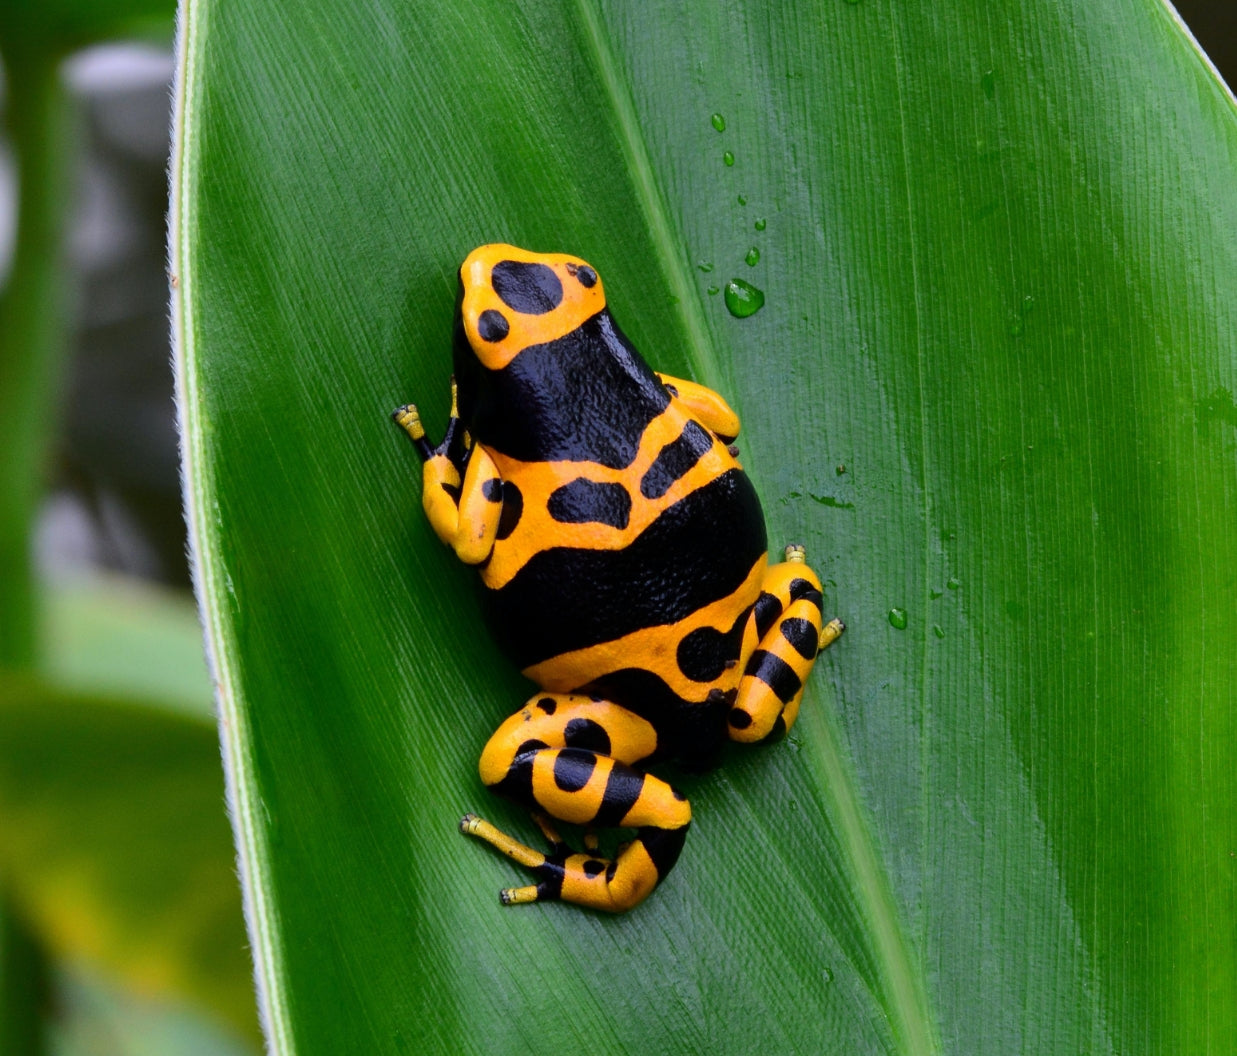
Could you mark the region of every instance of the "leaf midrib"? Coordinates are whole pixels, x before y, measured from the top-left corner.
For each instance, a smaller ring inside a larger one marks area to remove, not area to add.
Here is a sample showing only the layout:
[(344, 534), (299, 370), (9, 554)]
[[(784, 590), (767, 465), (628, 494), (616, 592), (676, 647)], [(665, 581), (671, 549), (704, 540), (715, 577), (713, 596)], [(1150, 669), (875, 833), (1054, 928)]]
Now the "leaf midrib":
[[(825, 721), (829, 731), (822, 743), (822, 760), (848, 858), (857, 898), (873, 931), (876, 951), (886, 989), (885, 1006), (897, 1037), (901, 1039), (909, 1056), (931, 1056), (941, 1050), (922, 981), (910, 954), (908, 940), (872, 835), (863, 817), (857, 779), (835, 739), (832, 720)], [(620, 143), (662, 272), (674, 298), (674, 307), (688, 338), (686, 353), (702, 383), (717, 385), (722, 375), (708, 331), (698, 293), (689, 281), (680, 250), (681, 243), (658, 185), (628, 85), (622, 76), (593, 0), (576, 0), (576, 6), (620, 134)], [(906, 151), (905, 111), (902, 113), (903, 147)], [(895, 26), (895, 65), (900, 69)], [(919, 282), (916, 274), (916, 298), (918, 304)]]
[(621, 150), (634, 183), (634, 189), (649, 230), (660, 269), (670, 289), (674, 311), (679, 317), (687, 337), (686, 357), (695, 365), (700, 381), (715, 387), (723, 375), (715, 355), (698, 293), (689, 281), (680, 249), (682, 243), (660, 190), (628, 85), (622, 75), (593, 0), (574, 0), (586, 33), (584, 38), (593, 55), (606, 95), (617, 123)]

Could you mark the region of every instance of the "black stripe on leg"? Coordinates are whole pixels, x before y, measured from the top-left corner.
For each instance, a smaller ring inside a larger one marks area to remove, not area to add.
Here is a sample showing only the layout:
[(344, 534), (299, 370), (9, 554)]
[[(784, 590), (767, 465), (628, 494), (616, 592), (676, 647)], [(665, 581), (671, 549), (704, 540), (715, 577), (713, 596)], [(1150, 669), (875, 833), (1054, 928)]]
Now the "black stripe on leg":
[(535, 874), (543, 878), (537, 885), (537, 901), (551, 901), (560, 899), (565, 873), (563, 863), (553, 858), (548, 858), (545, 862), (534, 870)]
[(798, 577), (789, 584), (789, 595), (791, 600), (806, 599), (818, 609), (823, 609), (823, 598), (821, 592), (808, 580)]
[(570, 793), (578, 792), (588, 784), (596, 767), (597, 757), (594, 752), (578, 748), (564, 748), (559, 751), (554, 761), (553, 772), (555, 783), (560, 790)]
[(609, 776), (602, 802), (593, 820), (593, 824), (599, 827), (617, 827), (641, 795), (645, 779), (645, 775), (622, 763), (615, 763)]
[(773, 593), (762, 592), (755, 603), (754, 610), (758, 639), (762, 640), (784, 610), (779, 600)]
[(535, 739), (530, 739), (523, 742), (517, 749), (504, 777), (491, 787), (492, 791), (505, 798), (525, 806), (531, 807), (535, 805), (532, 789), (533, 777), (533, 760), (536, 752), (549, 747), (545, 742)]
[(762, 650), (757, 650), (752, 655), (745, 673), (754, 676), (769, 686), (783, 704), (789, 703), (803, 686), (800, 678), (788, 664), (775, 654)]
[(804, 659), (813, 660), (817, 653), (819, 641), (819, 635), (811, 623), (805, 619), (792, 617), (783, 621), (779, 628), (782, 636)]
[(670, 830), (646, 827), (639, 829), (637, 837), (643, 844), (657, 870), (659, 881), (665, 878), (677, 861), (684, 844), (690, 824)]

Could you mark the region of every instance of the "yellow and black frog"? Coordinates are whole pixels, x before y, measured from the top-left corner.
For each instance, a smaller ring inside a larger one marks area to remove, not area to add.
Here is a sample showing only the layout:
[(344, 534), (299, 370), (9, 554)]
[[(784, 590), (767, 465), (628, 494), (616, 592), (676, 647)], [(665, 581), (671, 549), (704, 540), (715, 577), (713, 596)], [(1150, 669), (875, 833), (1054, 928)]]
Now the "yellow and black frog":
[[(481, 575), (484, 612), (496, 642), (540, 691), (498, 728), (480, 755), (480, 778), (494, 791), (532, 810), (552, 848), (546, 855), (524, 845), (472, 814), (463, 817), (461, 830), (487, 841), (536, 874), (538, 884), (501, 891), (504, 904), (560, 899), (608, 911), (625, 911), (643, 900), (676, 863), (692, 816), (687, 798), (645, 767), (664, 758), (698, 769), (712, 765), (726, 740), (757, 742), (778, 738), (795, 722), (806, 678), (819, 652), (842, 633), (841, 621), (823, 622), (821, 584), (798, 546), (786, 547), (783, 561), (769, 565), (764, 519), (756, 492), (737, 459), (738, 417), (720, 395), (700, 385), (653, 372), (609, 314), (599, 273), (581, 259), (496, 244), (476, 248), (463, 262), (450, 420), (442, 444), (431, 445), (413, 405), (393, 413), (423, 458), (423, 507), (436, 534)], [(637, 830), (612, 860), (598, 854), (595, 829), (618, 826)], [(549, 818), (585, 826), (584, 853), (575, 853), (562, 842)]]

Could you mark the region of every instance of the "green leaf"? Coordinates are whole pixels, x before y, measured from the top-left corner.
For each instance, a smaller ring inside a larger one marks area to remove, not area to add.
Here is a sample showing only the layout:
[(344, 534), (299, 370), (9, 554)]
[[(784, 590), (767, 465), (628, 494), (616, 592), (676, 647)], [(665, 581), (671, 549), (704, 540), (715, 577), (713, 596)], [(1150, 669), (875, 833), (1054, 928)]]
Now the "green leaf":
[(34, 679), (0, 678), (0, 868), (32, 931), (56, 956), (123, 980), (138, 993), (191, 999), (213, 1011), (236, 1030), (252, 1037), (257, 1030), (234, 865), (223, 807), (223, 785), (212, 727), (198, 717), (67, 690)]
[[(1237, 892), (1235, 435), (1237, 376), (1237, 108), (1167, 6), (1148, 0), (907, 5), (885, 1), (700, 5), (561, 2), (249, 6), (194, 0), (184, 8), (174, 211), (180, 381), (194, 550), (222, 694), (225, 748), (271, 1041), (276, 1052), (941, 1052), (1227, 1052), (1237, 1026)], [(679, 867), (648, 903), (615, 920), (556, 905), (502, 910), (494, 897), (519, 871), (454, 832), (465, 808), (531, 836), (529, 821), (486, 796), (474, 771), (479, 746), (530, 692), (482, 634), (469, 573), (438, 545), (419, 511), (418, 461), (385, 416), (415, 398), (437, 434), (445, 418), (456, 267), (473, 245), (497, 240), (583, 255), (602, 273), (616, 318), (655, 367), (718, 387), (744, 416), (743, 458), (764, 500), (772, 542), (803, 541), (849, 631), (818, 665), (790, 744), (731, 754), (720, 771), (683, 781), (697, 819)], [(708, 290), (738, 277), (766, 293), (764, 308), (740, 321)]]

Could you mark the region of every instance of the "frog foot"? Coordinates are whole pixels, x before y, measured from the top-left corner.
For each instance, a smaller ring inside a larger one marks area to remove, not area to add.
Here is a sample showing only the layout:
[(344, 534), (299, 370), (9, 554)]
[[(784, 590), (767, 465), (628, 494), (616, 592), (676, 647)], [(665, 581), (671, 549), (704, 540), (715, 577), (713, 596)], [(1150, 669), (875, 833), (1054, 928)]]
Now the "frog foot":
[(423, 461), (427, 461), (435, 455), (435, 450), (428, 440), (416, 404), (405, 404), (395, 409), (391, 415), (392, 419), (410, 438)]
[[(621, 912), (642, 901), (657, 883), (658, 873), (654, 859), (658, 859), (663, 868), (676, 857), (686, 834), (686, 826), (672, 832), (653, 832), (642, 830), (641, 836), (620, 848), (614, 859), (603, 858), (593, 853), (575, 853), (561, 838), (548, 819), (535, 813), (533, 817), (550, 845), (550, 854), (543, 854), (521, 843), (474, 814), (468, 813), (460, 821), (460, 831), (488, 842), (538, 877), (537, 884), (502, 889), (499, 894), (501, 904), (508, 906), (555, 900), (566, 901), (609, 912)], [(596, 835), (590, 832), (585, 838), (586, 845), (596, 845)]]
[(409, 403), (396, 408), (391, 415), (392, 419), (411, 439), (423, 462), (428, 462), (437, 455), (448, 459), (461, 476), (471, 440), (466, 430), (461, 425), (458, 412), (458, 388), (454, 376), (451, 380), (451, 402), (447, 427), (442, 442), (435, 446), (428, 438), (416, 404)]
[[(461, 832), (484, 840), (521, 865), (529, 869), (541, 879), (538, 884), (501, 889), (499, 895), (502, 905), (515, 905), (560, 898), (564, 877), (568, 871), (579, 871), (594, 877), (605, 871), (608, 863), (591, 855), (574, 853), (545, 816), (534, 812), (532, 817), (550, 845), (550, 853), (544, 854), (514, 839), (487, 821), (472, 813), (465, 814), (459, 825)], [(584, 839), (596, 849), (596, 835), (591, 833)]]

